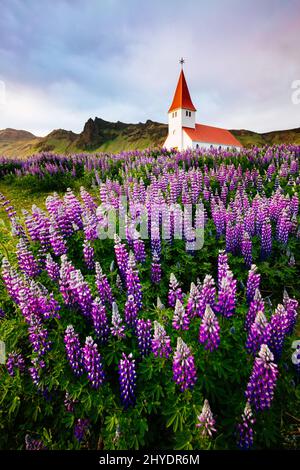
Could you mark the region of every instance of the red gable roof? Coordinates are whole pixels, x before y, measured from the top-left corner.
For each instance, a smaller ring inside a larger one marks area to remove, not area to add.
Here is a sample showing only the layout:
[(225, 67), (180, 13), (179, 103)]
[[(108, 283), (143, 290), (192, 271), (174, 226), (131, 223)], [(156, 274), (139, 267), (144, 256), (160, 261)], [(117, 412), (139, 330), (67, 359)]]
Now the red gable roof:
[(168, 112), (170, 112), (176, 109), (181, 108), (187, 109), (192, 111), (196, 111), (196, 109), (193, 104), (190, 95), (184, 74), (183, 70), (181, 70), (181, 71), (174, 96), (173, 100)]
[(196, 141), (206, 143), (217, 144), (231, 146), (237, 146), (242, 147), (242, 144), (235, 138), (231, 132), (225, 129), (209, 126), (201, 124), (195, 124), (195, 129), (184, 127), (182, 128), (186, 133), (192, 140), (192, 141)]

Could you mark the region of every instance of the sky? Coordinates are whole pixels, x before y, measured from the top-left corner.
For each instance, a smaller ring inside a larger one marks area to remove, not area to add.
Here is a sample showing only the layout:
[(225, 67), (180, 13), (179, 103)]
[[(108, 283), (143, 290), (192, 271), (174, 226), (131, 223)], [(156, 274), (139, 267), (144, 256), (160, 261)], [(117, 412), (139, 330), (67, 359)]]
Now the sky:
[(0, 0), (0, 129), (10, 127), (30, 131), (42, 137), (57, 127), (80, 132), (88, 118), (97, 116), (109, 121), (144, 122), (148, 119), (167, 123), (167, 111), (172, 99), (180, 71), (179, 60), (182, 55), (185, 59), (184, 69), (193, 102), (197, 109), (197, 122), (233, 129), (244, 128), (260, 132), (300, 127), (300, 105), (292, 102), (292, 83), (300, 78), (300, 0), (294, 0), (123, 0)]

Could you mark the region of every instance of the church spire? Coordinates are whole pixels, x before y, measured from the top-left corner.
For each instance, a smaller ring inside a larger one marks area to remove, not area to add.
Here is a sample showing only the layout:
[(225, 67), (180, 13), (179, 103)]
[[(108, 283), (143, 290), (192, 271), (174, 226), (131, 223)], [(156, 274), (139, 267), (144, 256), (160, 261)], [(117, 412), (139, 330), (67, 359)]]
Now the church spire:
[(197, 111), (193, 104), (190, 95), (183, 70), (184, 59), (182, 57), (179, 61), (181, 65), (181, 70), (175, 93), (173, 99), (172, 103), (168, 111), (169, 113), (177, 109), (182, 108), (192, 111)]

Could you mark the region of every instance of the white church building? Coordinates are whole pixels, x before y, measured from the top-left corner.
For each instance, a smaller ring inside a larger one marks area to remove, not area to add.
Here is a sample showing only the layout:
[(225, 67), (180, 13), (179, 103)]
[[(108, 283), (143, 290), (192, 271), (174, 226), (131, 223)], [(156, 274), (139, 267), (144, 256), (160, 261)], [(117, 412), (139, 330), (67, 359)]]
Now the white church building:
[[(208, 148), (215, 147), (225, 149), (235, 149), (239, 151), (243, 146), (228, 130), (211, 126), (196, 123), (196, 109), (191, 99), (183, 70), (182, 68), (177, 85), (172, 103), (168, 111), (168, 135), (163, 147), (170, 149), (175, 148), (180, 151), (190, 148)], [(183, 64), (183, 59), (179, 62)]]

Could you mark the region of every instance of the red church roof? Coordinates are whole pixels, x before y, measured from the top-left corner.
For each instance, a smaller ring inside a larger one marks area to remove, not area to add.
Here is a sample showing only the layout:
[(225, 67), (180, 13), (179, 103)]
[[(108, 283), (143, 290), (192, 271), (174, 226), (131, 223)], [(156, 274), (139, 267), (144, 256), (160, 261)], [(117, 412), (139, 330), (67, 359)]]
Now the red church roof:
[(231, 132), (225, 129), (209, 126), (201, 124), (195, 124), (195, 129), (184, 127), (182, 128), (190, 138), (194, 141), (206, 143), (217, 144), (231, 146), (237, 146), (242, 147), (242, 144), (235, 138)]
[(192, 111), (196, 111), (196, 109), (193, 104), (190, 95), (184, 74), (183, 70), (181, 70), (181, 71), (174, 96), (173, 100), (168, 112), (174, 111), (175, 110), (179, 108), (182, 108), (187, 109)]

